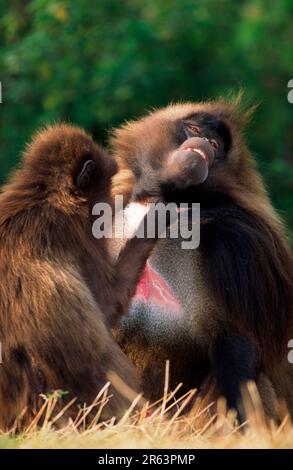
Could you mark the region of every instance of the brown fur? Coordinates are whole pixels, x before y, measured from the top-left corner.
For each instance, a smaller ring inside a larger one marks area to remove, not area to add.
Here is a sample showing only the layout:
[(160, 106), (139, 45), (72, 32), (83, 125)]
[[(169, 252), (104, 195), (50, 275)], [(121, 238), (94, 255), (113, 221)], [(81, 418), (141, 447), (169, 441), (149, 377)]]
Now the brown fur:
[[(112, 338), (109, 327), (114, 324), (118, 316), (126, 311), (141, 270), (154, 242), (134, 239), (129, 241), (114, 267), (110, 257), (106, 239), (95, 240), (91, 231), (93, 222), (91, 212), (93, 204), (100, 201), (112, 203), (110, 192), (111, 179), (117, 168), (113, 159), (108, 155), (82, 130), (69, 125), (56, 125), (38, 134), (25, 152), (21, 166), (14, 174), (9, 184), (3, 188), (0, 198), (0, 337), (2, 345), (3, 362), (0, 367), (0, 428), (5, 430), (12, 426), (19, 414), (24, 413), (18, 425), (23, 426), (34, 414), (40, 393), (46, 393), (58, 389), (69, 392), (64, 401), (77, 397), (77, 404), (90, 404), (107, 381), (108, 373), (115, 373), (135, 391), (139, 388), (135, 370)], [(129, 396), (125, 397), (123, 390), (112, 390), (114, 395), (103, 417), (115, 415), (129, 404)], [(86, 159), (93, 161), (95, 166), (92, 176), (86, 187), (79, 188), (76, 180)]]
[[(156, 400), (162, 393), (161, 382), (155, 387), (156, 376), (163, 377), (163, 364), (166, 358), (170, 359), (174, 372), (171, 386), (183, 380), (187, 386), (200, 386), (203, 374), (208, 374), (206, 362), (210, 357), (210, 353), (218, 339), (229, 338), (232, 332), (239, 333), (248, 339), (256, 348), (258, 356), (258, 377), (267, 376), (273, 385), (272, 396), (284, 397), (292, 413), (293, 375), (287, 359), (287, 341), (293, 337), (293, 260), (282, 222), (272, 207), (253, 159), (245, 144), (244, 129), (251, 112), (244, 112), (239, 100), (232, 102), (221, 100), (216, 102), (175, 104), (154, 112), (139, 120), (128, 123), (116, 131), (112, 140), (112, 145), (120, 170), (114, 181), (114, 194), (132, 194), (132, 201), (143, 201), (162, 197), (160, 178), (168, 157), (179, 145), (174, 140), (174, 131), (179, 121), (197, 113), (208, 113), (225, 123), (232, 135), (232, 144), (225, 162), (212, 170), (202, 190), (195, 188), (191, 196), (192, 200), (181, 202), (200, 202), (202, 209), (211, 209), (210, 195), (216, 194), (220, 199), (216, 199), (210, 216), (202, 217), (201, 242), (199, 249), (190, 254), (190, 259), (199, 260), (204, 272), (203, 277), (199, 279), (199, 289), (206, 298), (207, 304), (213, 304), (206, 314), (204, 335), (197, 334), (192, 345), (177, 331), (175, 342), (165, 339), (162, 355), (157, 359), (159, 348), (164, 339), (157, 338), (158, 344), (150, 342), (139, 331), (135, 336), (130, 326), (118, 328), (117, 338), (129, 356), (137, 365), (143, 378), (144, 389), (151, 389), (151, 398)], [(185, 269), (178, 256), (176, 276), (184, 278)], [(191, 310), (190, 315), (196, 328), (196, 315)], [(263, 396), (265, 402), (267, 395), (267, 381)], [(179, 357), (189, 357), (188, 361), (180, 361)], [(221, 207), (220, 198), (226, 201)], [(183, 289), (178, 285), (177, 294)], [(160, 249), (160, 244), (156, 249), (157, 254)], [(140, 328), (138, 320), (136, 331)]]

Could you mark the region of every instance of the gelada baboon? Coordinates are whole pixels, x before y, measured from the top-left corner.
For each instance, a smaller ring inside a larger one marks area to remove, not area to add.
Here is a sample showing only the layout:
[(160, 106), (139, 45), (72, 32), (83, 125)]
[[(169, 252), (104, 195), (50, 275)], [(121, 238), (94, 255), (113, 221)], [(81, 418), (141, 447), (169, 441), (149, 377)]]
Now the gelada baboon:
[(292, 323), (293, 307), (293, 271), (292, 254), (287, 242), (282, 223), (272, 207), (253, 159), (244, 141), (243, 132), (249, 113), (242, 110), (238, 99), (233, 102), (221, 100), (217, 102), (176, 104), (154, 112), (139, 120), (128, 123), (114, 133), (112, 144), (120, 169), (114, 184), (114, 193), (131, 195), (133, 203), (147, 204), (155, 197), (165, 202), (201, 203), (201, 241), (198, 249), (188, 250), (181, 249), (181, 239), (161, 239), (147, 264), (128, 316), (122, 320), (116, 334), (119, 343), (138, 368), (146, 395), (154, 400), (162, 395), (165, 363), (166, 358), (171, 360), (171, 388), (181, 381), (186, 388), (201, 387), (210, 375), (216, 380), (218, 393), (226, 397), (229, 407), (238, 409), (241, 417), (240, 393), (241, 385), (250, 379), (259, 383), (266, 411), (273, 413), (271, 404), (275, 395), (286, 399), (288, 407), (293, 411), (293, 366), (287, 363), (287, 341), (293, 337)]
[[(82, 130), (69, 125), (62, 124), (50, 127), (37, 135), (25, 152), (21, 166), (3, 189), (0, 198), (0, 335), (2, 350), (2, 363), (0, 367), (0, 429), (9, 429), (19, 416), (18, 426), (23, 426), (34, 414), (39, 394), (57, 389), (68, 392), (64, 399), (78, 398), (76, 404), (90, 404), (108, 380), (108, 373), (118, 377), (134, 390), (139, 389), (135, 370), (113, 339), (110, 330), (119, 315), (127, 312), (130, 299), (154, 242), (150, 240), (133, 238), (128, 243), (114, 266), (109, 255), (106, 238), (95, 239), (92, 233), (92, 206), (99, 201), (112, 203), (110, 192), (112, 177), (117, 169), (114, 159), (108, 155)], [(129, 404), (129, 393), (125, 396), (123, 391), (112, 390), (114, 396), (106, 410), (107, 416), (115, 415)]]

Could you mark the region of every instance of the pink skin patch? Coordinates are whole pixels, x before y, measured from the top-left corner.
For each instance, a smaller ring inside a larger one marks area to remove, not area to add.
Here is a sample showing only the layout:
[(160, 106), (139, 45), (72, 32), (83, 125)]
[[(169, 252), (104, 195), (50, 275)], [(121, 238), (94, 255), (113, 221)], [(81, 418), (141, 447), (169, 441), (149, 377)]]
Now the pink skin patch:
[(182, 306), (175, 296), (170, 287), (164, 279), (150, 266), (148, 261), (145, 266), (144, 271), (139, 281), (137, 286), (134, 300), (143, 300), (144, 303), (151, 303), (157, 306), (162, 307), (170, 313), (181, 314), (183, 310)]
[[(137, 285), (136, 292), (133, 299), (135, 301), (137, 300), (146, 304), (152, 304), (152, 306), (156, 307), (155, 310), (163, 311), (172, 316), (182, 315), (184, 310), (181, 304), (173, 293), (171, 288), (158, 272), (152, 268), (148, 261), (145, 266), (144, 271)], [(134, 203), (130, 203), (126, 208), (124, 212), (124, 229), (127, 237), (131, 237), (138, 226), (140, 222), (149, 209), (149, 204)]]

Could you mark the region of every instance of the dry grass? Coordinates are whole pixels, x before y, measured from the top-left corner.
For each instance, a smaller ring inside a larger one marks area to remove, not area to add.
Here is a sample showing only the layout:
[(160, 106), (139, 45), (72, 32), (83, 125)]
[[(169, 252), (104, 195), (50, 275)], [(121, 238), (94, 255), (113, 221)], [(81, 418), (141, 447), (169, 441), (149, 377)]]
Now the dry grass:
[[(179, 448), (201, 449), (230, 448), (293, 448), (293, 424), (284, 412), (280, 424), (276, 425), (273, 421), (269, 422), (265, 419), (256, 387), (253, 383), (247, 385), (245, 405), (249, 423), (239, 428), (235, 422), (235, 414), (226, 410), (225, 402), (221, 400), (204, 408), (194, 405), (190, 412), (182, 413), (194, 398), (195, 390), (190, 391), (179, 399), (174, 398), (175, 393), (179, 390), (180, 384), (175, 391), (169, 392), (166, 385), (163, 398), (157, 403), (150, 405), (146, 402), (140, 412), (134, 411), (138, 400), (142, 397), (137, 397), (120, 420), (113, 419), (107, 422), (98, 422), (102, 410), (110, 399), (108, 395), (109, 382), (100, 392), (92, 406), (81, 409), (75, 420), (70, 420), (58, 430), (58, 425), (64, 418), (64, 413), (73, 403), (69, 404), (60, 412), (55, 412), (59, 397), (58, 391), (49, 397), (43, 397), (44, 403), (38, 414), (22, 434), (17, 434), (13, 429), (8, 433), (0, 435), (0, 448), (20, 448), (24, 449), (33, 448), (94, 448), (98, 449), (117, 448)], [(95, 418), (89, 423), (85, 424), (86, 419), (95, 410)], [(166, 384), (168, 384), (168, 366), (166, 372)], [(212, 415), (211, 409), (216, 410)]]

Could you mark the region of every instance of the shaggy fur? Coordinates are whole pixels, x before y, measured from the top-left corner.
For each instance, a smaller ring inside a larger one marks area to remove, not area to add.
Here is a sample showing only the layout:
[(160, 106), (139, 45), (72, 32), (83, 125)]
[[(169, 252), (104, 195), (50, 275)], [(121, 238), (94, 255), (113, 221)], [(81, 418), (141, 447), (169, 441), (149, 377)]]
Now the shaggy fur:
[[(117, 375), (133, 389), (138, 390), (138, 382), (134, 368), (112, 338), (110, 328), (119, 316), (126, 312), (138, 278), (155, 240), (130, 240), (115, 265), (111, 262), (106, 239), (96, 240), (92, 234), (92, 205), (100, 201), (112, 203), (110, 192), (111, 179), (117, 169), (114, 159), (108, 155), (82, 130), (69, 125), (56, 125), (36, 135), (25, 153), (20, 167), (2, 191), (0, 198), (0, 334), (3, 362), (0, 367), (0, 428), (6, 430), (16, 423), (18, 427), (24, 426), (27, 421), (32, 418), (39, 403), (39, 394), (58, 389), (68, 392), (64, 397), (64, 403), (76, 396), (77, 404), (90, 404), (107, 381), (108, 374)], [(114, 395), (103, 417), (117, 414), (129, 404), (129, 395), (113, 389)]]
[[(150, 306), (133, 303), (129, 318), (122, 322), (116, 333), (119, 343), (137, 366), (143, 380), (144, 389), (151, 399), (156, 399), (161, 395), (165, 359), (171, 359), (171, 387), (182, 381), (188, 387), (199, 387), (210, 373), (217, 380), (218, 393), (225, 395), (230, 406), (236, 407), (239, 402), (239, 388), (243, 382), (251, 379), (260, 382), (259, 377), (268, 377), (272, 384), (271, 396), (283, 397), (292, 413), (293, 379), (292, 365), (287, 363), (287, 341), (293, 337), (293, 268), (292, 253), (288, 244), (282, 222), (272, 207), (254, 161), (245, 143), (243, 132), (250, 115), (242, 109), (239, 100), (232, 102), (222, 100), (215, 102), (175, 104), (154, 112), (139, 120), (128, 123), (113, 134), (112, 145), (120, 170), (114, 181), (113, 192), (131, 195), (133, 202), (147, 202), (154, 197), (167, 201), (201, 203), (201, 241), (199, 249), (183, 253), (174, 240), (162, 240), (156, 248), (150, 261), (169, 283), (184, 308), (183, 320), (172, 325), (158, 312), (152, 316)], [(225, 142), (225, 155), (214, 163), (204, 184), (179, 190), (172, 180), (165, 184), (163, 174), (169, 157), (183, 142), (184, 123), (190, 121), (201, 127), (202, 137), (213, 132)], [(160, 326), (154, 331), (148, 318), (161, 318)], [(267, 378), (262, 400), (272, 403), (267, 398)], [(271, 414), (275, 411), (269, 406)]]

